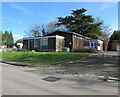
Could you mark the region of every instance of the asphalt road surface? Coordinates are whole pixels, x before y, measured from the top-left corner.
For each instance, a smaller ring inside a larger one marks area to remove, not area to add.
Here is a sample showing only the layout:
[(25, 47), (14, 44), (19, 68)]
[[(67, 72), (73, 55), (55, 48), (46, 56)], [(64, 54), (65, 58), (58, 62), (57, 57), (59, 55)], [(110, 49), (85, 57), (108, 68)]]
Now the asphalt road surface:
[[(30, 72), (25, 72), (28, 71), (36, 69), (34, 68), (24, 67), (8, 65), (9, 64), (4, 64), (0, 63), (1, 66), (2, 64), (2, 95), (118, 95), (118, 83), (116, 82), (111, 81), (109, 82), (98, 80), (73, 76), (74, 77), (70, 77), (65, 75), (55, 74), (39, 73), (38, 74)], [(53, 82), (52, 82), (41, 80), (44, 78), (49, 76), (58, 77), (63, 78), (57, 81)]]

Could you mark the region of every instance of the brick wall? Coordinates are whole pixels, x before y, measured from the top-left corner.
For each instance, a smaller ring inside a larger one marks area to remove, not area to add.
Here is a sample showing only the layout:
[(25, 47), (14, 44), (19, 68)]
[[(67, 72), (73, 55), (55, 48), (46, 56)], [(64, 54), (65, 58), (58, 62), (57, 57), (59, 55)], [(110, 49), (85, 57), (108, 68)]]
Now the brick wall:
[(107, 51), (108, 47), (109, 40), (107, 39), (105, 40), (103, 40), (103, 50), (106, 51)]
[(74, 37), (73, 41), (74, 41), (73, 49), (78, 48), (83, 48), (84, 46), (84, 40), (77, 37)]
[(68, 48), (73, 49), (73, 34), (71, 33), (67, 33), (59, 31), (55, 31), (57, 32), (51, 33), (45, 36), (50, 36), (59, 35), (65, 37), (65, 47), (70, 47)]

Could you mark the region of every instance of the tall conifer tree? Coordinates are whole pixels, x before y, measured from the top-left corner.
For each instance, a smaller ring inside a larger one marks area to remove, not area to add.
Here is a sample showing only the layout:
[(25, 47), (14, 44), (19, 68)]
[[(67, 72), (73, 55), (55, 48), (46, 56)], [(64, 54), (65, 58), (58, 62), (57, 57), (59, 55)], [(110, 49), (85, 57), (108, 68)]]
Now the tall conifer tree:
[(61, 25), (65, 25), (67, 27), (68, 31), (75, 32), (89, 37), (94, 38), (100, 38), (98, 37), (102, 34), (100, 26), (102, 23), (94, 23), (95, 19), (90, 15), (86, 15), (85, 13), (87, 10), (83, 8), (82, 9), (72, 10), (72, 12), (70, 16), (66, 16), (65, 18), (59, 17), (58, 18), (58, 23), (56, 25), (60, 26)]

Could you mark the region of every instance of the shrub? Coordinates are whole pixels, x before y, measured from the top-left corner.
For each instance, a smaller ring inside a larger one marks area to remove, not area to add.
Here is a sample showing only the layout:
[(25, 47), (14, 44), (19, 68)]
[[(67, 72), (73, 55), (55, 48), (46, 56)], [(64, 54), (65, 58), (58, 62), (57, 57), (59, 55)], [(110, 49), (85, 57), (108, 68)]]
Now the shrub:
[(31, 52), (31, 50), (25, 49), (20, 49), (24, 52)]
[(17, 51), (22, 51), (22, 49), (21, 48), (17, 48)]
[(70, 48), (66, 47), (65, 47), (61, 49), (63, 50), (61, 51), (66, 52), (70, 52)]
[(74, 52), (81, 52), (92, 53), (96, 53), (98, 51), (94, 48), (77, 48), (72, 51)]
[(17, 48), (20, 48), (20, 45), (16, 45)]

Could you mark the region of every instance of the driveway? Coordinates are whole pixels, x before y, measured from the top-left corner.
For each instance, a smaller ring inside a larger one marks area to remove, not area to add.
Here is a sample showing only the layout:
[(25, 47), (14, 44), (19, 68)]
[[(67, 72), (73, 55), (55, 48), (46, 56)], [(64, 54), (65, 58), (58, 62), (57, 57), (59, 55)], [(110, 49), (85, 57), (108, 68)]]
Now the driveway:
[[(61, 62), (57, 64), (57, 66), (53, 64), (48, 64), (52, 67), (48, 67), (44, 68), (43, 72), (44, 71), (51, 72), (59, 74), (63, 74), (70, 75), (80, 76), (85, 75), (83, 76), (91, 77), (91, 80), (94, 76), (95, 77), (103, 76), (107, 78), (109, 77), (113, 77), (118, 78), (118, 72), (119, 74), (118, 70), (119, 66), (118, 62), (120, 61), (118, 61), (119, 57), (117, 56), (105, 56), (95, 55), (89, 58), (85, 59), (82, 58), (69, 61), (65, 62)], [(36, 71), (30, 71), (33, 72), (38, 72)], [(38, 68), (38, 71), (40, 68), (42, 67)]]
[[(1, 63), (3, 69), (2, 70), (3, 75), (2, 80), (2, 94), (5, 95), (118, 95), (118, 83), (113, 81), (108, 82), (94, 79), (92, 79), (86, 76), (76, 76), (74, 75), (57, 73), (52, 71), (54, 67), (54, 71), (55, 70), (55, 66), (46, 68), (44, 67), (39, 67), (33, 68), (28, 67), (14, 66), (6, 64), (3, 64)], [(42, 79), (46, 77), (51, 77), (49, 76), (60, 78), (62, 78), (54, 82), (46, 81)], [(67, 67), (68, 69), (68, 66)]]
[(110, 56), (120, 56), (120, 51), (103, 51), (105, 52), (94, 53), (91, 55), (97, 55)]

